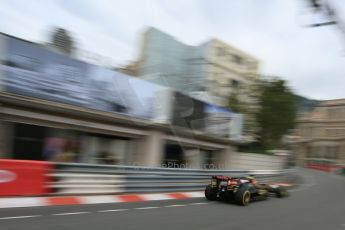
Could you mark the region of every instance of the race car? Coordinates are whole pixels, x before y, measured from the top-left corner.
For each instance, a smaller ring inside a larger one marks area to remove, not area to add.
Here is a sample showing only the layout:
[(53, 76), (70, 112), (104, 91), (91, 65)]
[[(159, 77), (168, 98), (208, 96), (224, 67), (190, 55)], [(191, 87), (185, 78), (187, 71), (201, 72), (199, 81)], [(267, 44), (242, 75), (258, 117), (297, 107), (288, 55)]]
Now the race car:
[(289, 195), (288, 191), (284, 187), (264, 184), (259, 184), (253, 176), (245, 177), (237, 177), (217, 176), (213, 176), (210, 184), (206, 186), (205, 193), (205, 197), (209, 200), (223, 200), (245, 206), (249, 204), (249, 202), (256, 200), (263, 200), (267, 199), (270, 195), (274, 195), (279, 198), (285, 197)]

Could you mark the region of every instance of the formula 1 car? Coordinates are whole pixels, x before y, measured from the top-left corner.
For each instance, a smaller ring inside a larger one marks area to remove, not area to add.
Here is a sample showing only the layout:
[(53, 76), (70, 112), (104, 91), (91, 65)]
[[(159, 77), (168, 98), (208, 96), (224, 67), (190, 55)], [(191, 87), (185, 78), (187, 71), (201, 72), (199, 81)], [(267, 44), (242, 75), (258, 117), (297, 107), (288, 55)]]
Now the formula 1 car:
[(228, 202), (235, 203), (245, 206), (250, 202), (256, 200), (263, 200), (267, 199), (270, 195), (274, 195), (279, 198), (285, 197), (289, 195), (288, 191), (284, 187), (257, 183), (254, 177), (237, 177), (217, 176), (213, 176), (210, 184), (206, 186), (205, 193), (205, 197), (209, 200), (224, 200)]

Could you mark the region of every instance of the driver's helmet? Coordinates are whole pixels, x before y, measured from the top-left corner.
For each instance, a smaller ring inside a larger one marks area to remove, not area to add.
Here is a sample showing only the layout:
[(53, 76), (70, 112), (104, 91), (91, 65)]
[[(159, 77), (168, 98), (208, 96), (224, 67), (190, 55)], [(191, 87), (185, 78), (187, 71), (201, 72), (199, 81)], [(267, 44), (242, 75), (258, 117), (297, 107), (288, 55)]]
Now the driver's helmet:
[(254, 184), (257, 183), (256, 178), (255, 179), (254, 175), (250, 175), (246, 177), (250, 182)]

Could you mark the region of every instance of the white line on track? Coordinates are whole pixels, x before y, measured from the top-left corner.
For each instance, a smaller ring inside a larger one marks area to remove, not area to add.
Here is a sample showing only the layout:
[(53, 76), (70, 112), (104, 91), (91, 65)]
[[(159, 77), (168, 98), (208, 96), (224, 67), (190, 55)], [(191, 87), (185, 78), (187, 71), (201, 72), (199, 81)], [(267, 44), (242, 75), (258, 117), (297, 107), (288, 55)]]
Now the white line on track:
[(210, 204), (206, 202), (200, 202), (198, 203), (191, 203), (187, 205), (201, 205)]
[[(166, 207), (168, 208), (173, 207), (181, 207), (190, 206), (201, 205), (210, 204), (207, 202), (199, 202), (199, 203), (179, 204), (170, 205), (159, 207), (155, 206), (143, 207), (134, 208), (131, 210), (143, 210), (156, 209)], [(1, 220), (19, 219), (30, 218), (39, 217), (43, 215), (31, 215), (29, 216), (22, 216), (4, 217), (0, 217), (0, 221)], [(67, 213), (62, 213), (50, 214), (53, 216), (59, 216), (74, 215), (87, 214), (92, 212), (69, 212)], [(102, 213), (113, 212), (117, 212), (128, 211), (131, 209), (110, 209), (106, 210), (99, 210), (96, 212)]]
[(141, 210), (152, 209), (156, 209), (161, 207), (138, 207), (140, 208), (135, 208), (133, 209)]
[(128, 211), (128, 209), (111, 209), (113, 210), (109, 209), (110, 210), (102, 210), (96, 211), (102, 213), (111, 212), (115, 212)]
[(38, 217), (42, 215), (31, 215), (29, 216), (20, 216), (6, 217), (1, 217), (0, 220), (5, 220), (14, 219), (18, 219), (31, 218)]
[(58, 216), (71, 215), (75, 215), (84, 214), (91, 213), (89, 212), (73, 212), (69, 213), (61, 213), (53, 214), (51, 215)]
[(183, 207), (188, 205), (184, 205), (176, 204), (177, 205), (173, 205), (163, 206), (166, 207)]

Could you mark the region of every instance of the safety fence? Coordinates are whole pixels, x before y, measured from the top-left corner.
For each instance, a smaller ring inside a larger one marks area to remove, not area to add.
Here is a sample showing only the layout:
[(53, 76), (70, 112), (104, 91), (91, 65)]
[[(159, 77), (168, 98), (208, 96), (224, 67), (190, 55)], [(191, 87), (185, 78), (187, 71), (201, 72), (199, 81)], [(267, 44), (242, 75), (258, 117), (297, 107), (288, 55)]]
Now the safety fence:
[[(279, 170), (212, 170), (144, 167), (134, 166), (102, 165), (71, 163), (56, 163), (29, 161), (7, 160), (0, 160), (0, 196), (31, 195), (51, 195), (106, 194), (135, 193), (147, 193), (181, 191), (201, 191), (208, 184), (212, 175), (241, 176), (252, 174), (256, 176), (260, 182), (269, 183), (290, 183), (296, 178), (296, 173), (294, 169)], [(26, 173), (35, 169), (31, 167), (36, 167), (36, 173), (31, 173), (30, 177)], [(10, 187), (18, 189), (12, 191)], [(1, 179), (1, 177), (6, 177), (7, 174), (7, 179)], [(31, 186), (27, 181), (31, 181)], [(37, 189), (32, 190), (33, 186)], [(12, 167), (7, 166), (12, 164)]]
[(336, 172), (334, 173), (340, 172), (340, 173), (345, 170), (345, 162), (342, 162), (334, 160), (321, 158), (308, 158), (304, 159), (304, 166), (307, 168), (315, 169), (320, 171), (329, 172)]

